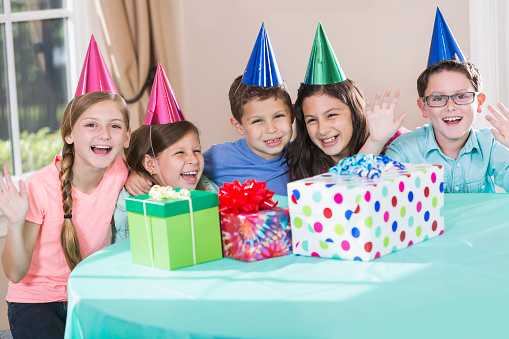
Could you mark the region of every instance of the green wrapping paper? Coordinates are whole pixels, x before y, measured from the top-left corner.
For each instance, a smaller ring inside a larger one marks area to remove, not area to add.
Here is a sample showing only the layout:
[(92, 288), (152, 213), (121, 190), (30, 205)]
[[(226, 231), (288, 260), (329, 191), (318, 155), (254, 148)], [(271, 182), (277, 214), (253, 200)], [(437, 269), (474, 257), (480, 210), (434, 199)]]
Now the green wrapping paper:
[(195, 190), (191, 192), (194, 227), (194, 234), (188, 200), (165, 199), (161, 200), (151, 199), (147, 194), (126, 199), (128, 214), (132, 259), (133, 263), (162, 269), (171, 270), (193, 265), (196, 258), (196, 264), (202, 263), (222, 258), (221, 233), (219, 223), (218, 200), (217, 194)]

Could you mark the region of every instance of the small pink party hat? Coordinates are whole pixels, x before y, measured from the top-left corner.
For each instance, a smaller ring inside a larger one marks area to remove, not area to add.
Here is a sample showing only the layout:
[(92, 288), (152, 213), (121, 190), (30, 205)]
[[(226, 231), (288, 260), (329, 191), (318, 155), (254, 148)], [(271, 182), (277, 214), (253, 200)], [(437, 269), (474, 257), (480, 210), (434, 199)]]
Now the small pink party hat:
[(145, 118), (143, 125), (156, 125), (176, 122), (186, 120), (175, 97), (174, 93), (167, 77), (159, 61), (158, 64), (150, 97)]
[(101, 91), (112, 92), (118, 94), (118, 92), (116, 88), (93, 35), (92, 34), (79, 81), (75, 95), (75, 97), (88, 93), (96, 91)]

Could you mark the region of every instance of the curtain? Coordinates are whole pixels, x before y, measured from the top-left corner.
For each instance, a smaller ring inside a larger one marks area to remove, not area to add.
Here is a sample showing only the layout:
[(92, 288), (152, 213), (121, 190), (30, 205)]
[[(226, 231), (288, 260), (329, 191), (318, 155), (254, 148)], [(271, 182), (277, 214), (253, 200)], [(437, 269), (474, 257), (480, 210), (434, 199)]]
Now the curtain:
[(141, 93), (140, 99), (133, 103), (128, 104), (131, 116), (131, 129), (133, 130), (140, 126), (143, 122), (150, 94), (151, 84), (141, 92), (145, 85), (149, 72), (156, 67), (159, 60), (164, 68), (167, 64), (167, 57), (164, 47), (162, 17), (158, 0), (95, 0), (97, 12), (103, 14), (102, 27), (108, 52), (112, 65), (110, 70), (119, 93), (127, 100), (133, 99)]

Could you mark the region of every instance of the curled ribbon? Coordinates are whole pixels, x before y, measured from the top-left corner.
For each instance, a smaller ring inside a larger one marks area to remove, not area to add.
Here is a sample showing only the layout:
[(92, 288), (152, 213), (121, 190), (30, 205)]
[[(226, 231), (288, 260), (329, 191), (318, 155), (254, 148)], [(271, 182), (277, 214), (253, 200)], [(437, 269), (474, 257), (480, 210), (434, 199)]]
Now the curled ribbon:
[(249, 180), (242, 184), (236, 180), (232, 183), (224, 183), (218, 192), (219, 200), (219, 211), (222, 212), (228, 211), (251, 212), (255, 212), (261, 210), (270, 209), (278, 205), (272, 199), (274, 192), (266, 189), (266, 183), (262, 181)]
[(173, 190), (171, 186), (164, 186), (154, 185), (151, 189), (149, 193), (150, 197), (156, 200), (169, 199), (176, 199), (181, 200), (186, 199), (191, 195), (189, 190), (184, 188), (180, 189), (179, 193), (178, 191)]
[(340, 175), (355, 175), (371, 179), (382, 176), (380, 174), (392, 167), (396, 167), (400, 169), (405, 169), (404, 165), (389, 158), (389, 157), (380, 155), (376, 156), (372, 154), (364, 155), (366, 154), (358, 154), (351, 157), (343, 159), (336, 165), (329, 169), (329, 172)]

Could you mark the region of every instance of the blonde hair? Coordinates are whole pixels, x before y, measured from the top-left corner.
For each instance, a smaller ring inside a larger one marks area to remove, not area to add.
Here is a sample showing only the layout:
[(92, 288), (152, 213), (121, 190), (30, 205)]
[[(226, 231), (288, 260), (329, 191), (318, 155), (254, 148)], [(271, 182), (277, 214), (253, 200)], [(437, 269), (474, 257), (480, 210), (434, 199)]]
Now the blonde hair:
[(69, 144), (65, 141), (65, 137), (71, 134), (72, 128), (78, 120), (89, 108), (98, 103), (109, 100), (115, 103), (123, 115), (127, 131), (129, 128), (129, 113), (124, 99), (117, 94), (110, 92), (92, 92), (74, 98), (67, 106), (62, 119), (61, 130), (61, 134), (64, 141), (64, 145), (62, 151), (62, 157), (60, 175), (64, 217), (60, 237), (61, 246), (67, 263), (71, 271), (83, 258), (81, 252), (77, 233), (72, 218), (73, 199), (72, 198), (72, 187), (73, 173), (72, 169), (74, 161), (74, 144)]

